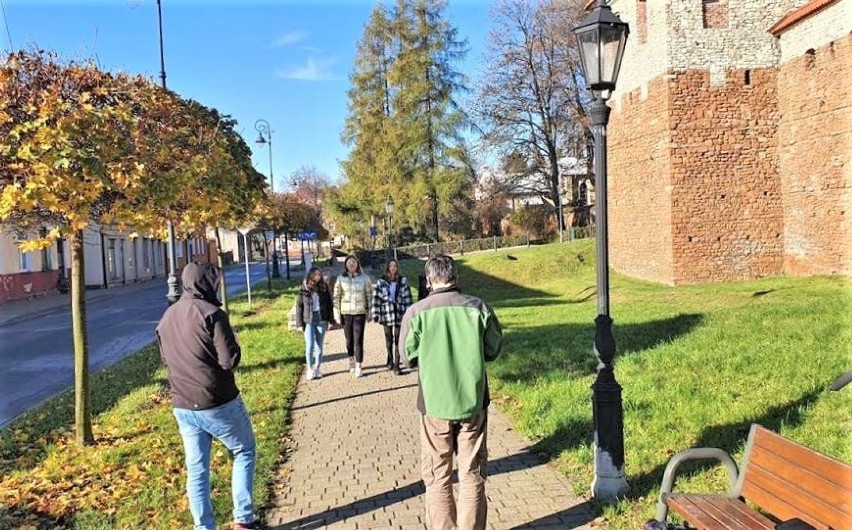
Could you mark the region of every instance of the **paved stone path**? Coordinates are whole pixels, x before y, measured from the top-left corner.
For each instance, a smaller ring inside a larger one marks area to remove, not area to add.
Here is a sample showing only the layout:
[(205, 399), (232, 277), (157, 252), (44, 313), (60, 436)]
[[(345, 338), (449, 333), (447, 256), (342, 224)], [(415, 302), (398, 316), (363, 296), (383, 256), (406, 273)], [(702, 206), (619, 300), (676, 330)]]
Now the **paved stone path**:
[[(342, 329), (330, 331), (327, 337), (322, 379), (311, 381), (301, 378), (293, 406), (290, 453), (279, 473), (277, 493), (266, 521), (273, 530), (298, 529), (426, 529), (420, 468), (417, 412), (414, 407), (417, 389), (417, 372), (397, 376), (383, 367), (386, 359), (382, 327), (372, 323), (367, 326), (365, 341), (365, 376), (357, 380), (349, 372)], [(509, 422), (496, 406), (491, 406), (489, 420), (489, 476), (486, 488), (488, 499), (488, 528), (498, 530), (525, 528), (565, 530), (584, 526), (592, 519), (586, 504), (572, 494), (570, 484), (534, 454), (527, 451), (529, 443), (513, 430)]]

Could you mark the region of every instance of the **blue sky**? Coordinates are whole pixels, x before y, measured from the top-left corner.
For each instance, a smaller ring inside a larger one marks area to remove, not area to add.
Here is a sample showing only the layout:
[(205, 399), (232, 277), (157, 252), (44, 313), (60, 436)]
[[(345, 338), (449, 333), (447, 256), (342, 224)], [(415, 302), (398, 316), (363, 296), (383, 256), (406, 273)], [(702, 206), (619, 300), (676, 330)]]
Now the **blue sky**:
[[(366, 0), (229, 0), (162, 0), (167, 81), (169, 88), (237, 118), (240, 131), (254, 149), (257, 169), (268, 176), (268, 152), (256, 145), (255, 121), (261, 117), (271, 123), (273, 130), (273, 165), (276, 189), (283, 189), (290, 174), (302, 165), (313, 165), (334, 179), (340, 174), (338, 161), (346, 157), (347, 147), (338, 139), (346, 114), (348, 82), (356, 46), (374, 3)], [(54, 50), (63, 56), (77, 59), (94, 58), (102, 68), (143, 74), (158, 80), (159, 56), (156, 0), (106, 0), (96, 1), (50, 0), (2, 0), (14, 48), (31, 47)], [(462, 37), (467, 38), (470, 52), (458, 69), (474, 79), (485, 45), (489, 23), (490, 0), (450, 0), (448, 14)], [(10, 48), (5, 28), (0, 24), (0, 41), (5, 52)]]

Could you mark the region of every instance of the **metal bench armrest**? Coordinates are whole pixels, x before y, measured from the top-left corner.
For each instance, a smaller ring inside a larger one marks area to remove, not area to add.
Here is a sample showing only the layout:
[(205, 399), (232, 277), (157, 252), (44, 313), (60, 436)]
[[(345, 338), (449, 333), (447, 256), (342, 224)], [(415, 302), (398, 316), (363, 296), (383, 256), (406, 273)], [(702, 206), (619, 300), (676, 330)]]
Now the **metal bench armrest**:
[(715, 448), (694, 448), (679, 453), (672, 457), (666, 467), (661, 486), (659, 498), (657, 505), (656, 520), (662, 523), (666, 522), (668, 511), (666, 500), (666, 495), (671, 493), (678, 468), (684, 463), (688, 461), (713, 459), (717, 460), (726, 467), (730, 481), (730, 494), (734, 493), (738, 478), (738, 469), (732, 458), (723, 450)]

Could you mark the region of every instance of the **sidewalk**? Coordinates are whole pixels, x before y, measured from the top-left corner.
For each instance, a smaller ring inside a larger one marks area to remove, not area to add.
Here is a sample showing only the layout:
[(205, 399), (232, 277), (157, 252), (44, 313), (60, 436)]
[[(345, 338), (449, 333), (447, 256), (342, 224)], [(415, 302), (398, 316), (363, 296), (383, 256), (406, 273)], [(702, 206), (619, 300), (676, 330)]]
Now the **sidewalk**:
[[(368, 324), (365, 339), (365, 376), (358, 380), (349, 374), (342, 329), (330, 331), (326, 339), (326, 354), (323, 364), (324, 379), (311, 381), (301, 378), (293, 405), (288, 458), (279, 471), (267, 522), (273, 530), (306, 528), (428, 530), (424, 520), (423, 489), (421, 480), (417, 412), (414, 407), (417, 390), (417, 372), (397, 377), (383, 366), (386, 358), (382, 328), (376, 324)], [(487, 485), (489, 529), (529, 528), (562, 530), (583, 527), (591, 521), (591, 513), (583, 500), (573, 495), (570, 484), (536, 455), (527, 451), (529, 442), (516, 433), (507, 419), (496, 406), (491, 406), (489, 418), (489, 477)]]

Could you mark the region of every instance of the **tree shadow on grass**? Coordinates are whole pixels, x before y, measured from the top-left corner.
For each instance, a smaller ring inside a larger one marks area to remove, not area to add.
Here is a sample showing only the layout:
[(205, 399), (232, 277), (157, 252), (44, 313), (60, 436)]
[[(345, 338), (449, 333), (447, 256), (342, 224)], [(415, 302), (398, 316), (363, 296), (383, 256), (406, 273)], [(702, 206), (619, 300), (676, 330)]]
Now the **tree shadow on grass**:
[(17, 507), (0, 506), (0, 528), (7, 529), (11, 529), (16, 528), (20, 529), (27, 528), (45, 529), (62, 528), (73, 528), (73, 521), (68, 518), (58, 518), (44, 512), (24, 507)]
[[(459, 279), (459, 284), (463, 292), (478, 296), (482, 293), (487, 292), (488, 296), (483, 296), (486, 302), (495, 306), (512, 307), (520, 307), (528, 305), (542, 305), (543, 300), (556, 299), (557, 295), (507, 280), (512, 276), (514, 267), (523, 267), (528, 266), (522, 262), (507, 261), (505, 277), (499, 277), (481, 272), (467, 266), (464, 262), (456, 261)], [(407, 276), (415, 298), (418, 285), (418, 276), (424, 274), (421, 261), (415, 264), (405, 263), (402, 270)]]
[(536, 441), (528, 449), (544, 458), (558, 457), (563, 451), (590, 446), (593, 441), (593, 433), (594, 429), (591, 417), (574, 417), (561, 422), (554, 432)]
[[(69, 436), (74, 424), (74, 392), (72, 387), (19, 417), (0, 432), (0, 477), (15, 471), (28, 471), (39, 465), (46, 457), (48, 448), (58, 440)], [(160, 381), (154, 377), (161, 365), (157, 346), (150, 346), (91, 376), (90, 387), (92, 418), (111, 409), (126, 396), (138, 388), (155, 384)], [(94, 434), (96, 441), (104, 437), (95, 427)]]
[(504, 300), (496, 301), (490, 305), (495, 309), (532, 307), (553, 306), (564, 305), (572, 302), (562, 300), (557, 298), (520, 298), (518, 299)]
[(236, 370), (237, 373), (247, 373), (261, 370), (265, 370), (278, 368), (282, 368), (289, 365), (304, 363), (304, 358), (299, 356), (288, 356), (288, 357), (257, 363), (253, 363), (241, 364)]
[(286, 323), (261, 321), (255, 321), (251, 322), (247, 322), (237, 325), (233, 325), (236, 332), (241, 332), (259, 330), (266, 330), (270, 328), (281, 328), (282, 332), (289, 331), (286, 326)]
[[(549, 378), (555, 377), (562, 378), (569, 374), (581, 376), (596, 372), (597, 361), (593, 349), (595, 331), (594, 322), (587, 324), (569, 323), (506, 329), (502, 354), (493, 367), (493, 372), (498, 378), (508, 381), (528, 382), (540, 377)], [(675, 317), (639, 323), (614, 324), (613, 331), (616, 342), (616, 355), (621, 356), (645, 351), (688, 334), (700, 325), (704, 317), (699, 314), (680, 314)]]
[[(793, 427), (801, 425), (805, 419), (805, 413), (809, 406), (819, 400), (824, 390), (813, 390), (794, 400), (771, 407), (762, 414), (747, 418), (741, 421), (704, 427), (698, 435), (692, 448), (708, 447), (721, 449), (732, 455), (744, 448), (752, 424), (756, 423), (778, 433), (782, 426)], [(658, 492), (668, 460), (659, 464), (648, 472), (627, 477), (631, 488), (625, 497), (631, 501)], [(714, 461), (697, 461), (684, 464), (679, 470), (678, 476), (694, 475), (711, 469), (720, 465)], [(678, 452), (691, 448), (683, 448), (670, 448)]]

